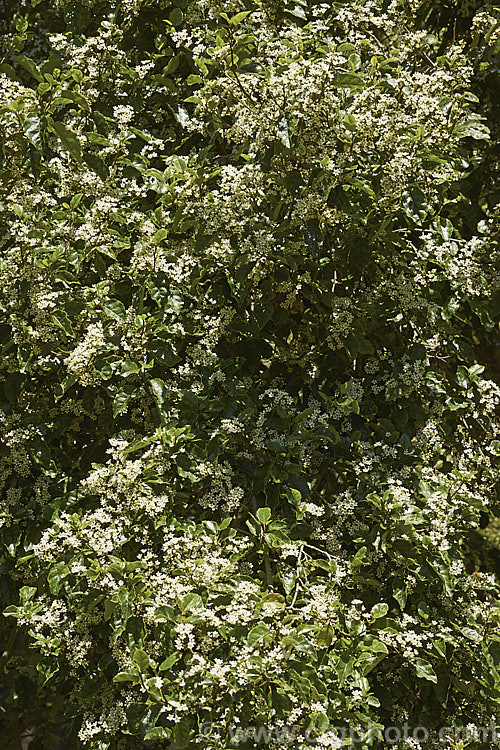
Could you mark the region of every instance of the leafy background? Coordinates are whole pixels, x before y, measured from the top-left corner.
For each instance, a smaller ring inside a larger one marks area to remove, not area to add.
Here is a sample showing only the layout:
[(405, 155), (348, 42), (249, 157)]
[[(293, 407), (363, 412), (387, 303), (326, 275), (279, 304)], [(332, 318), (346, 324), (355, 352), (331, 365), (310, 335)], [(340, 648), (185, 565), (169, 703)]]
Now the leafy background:
[[(498, 509), (495, 463), (500, 448), (494, 412), (498, 402), (498, 6), (474, 2), (223, 2), (3, 2), (0, 125), (1, 426), (0, 479), (2, 639), (0, 717), (6, 750), (17, 749), (22, 732), (32, 732), (31, 750), (70, 748), (230, 748), (233, 726), (300, 727), (296, 747), (339, 747), (332, 726), (485, 726), (499, 720)], [(217, 724), (219, 736), (203, 734), (206, 722)]]

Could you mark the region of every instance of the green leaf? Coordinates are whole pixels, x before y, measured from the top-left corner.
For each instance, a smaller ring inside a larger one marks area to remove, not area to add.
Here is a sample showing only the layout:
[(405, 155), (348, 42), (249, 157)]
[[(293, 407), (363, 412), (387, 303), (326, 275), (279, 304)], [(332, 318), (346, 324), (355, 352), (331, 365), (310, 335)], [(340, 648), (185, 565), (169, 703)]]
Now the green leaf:
[(181, 358), (177, 356), (168, 342), (160, 339), (153, 339), (146, 345), (146, 350), (150, 352), (155, 361), (168, 368), (172, 367), (180, 362)]
[(446, 704), (448, 692), (450, 684), (450, 679), (448, 675), (440, 675), (438, 679), (437, 684), (435, 689), (435, 693), (438, 700), (443, 706)]
[(57, 596), (69, 574), (69, 567), (65, 563), (59, 562), (49, 571), (48, 578), (49, 591), (55, 596)]
[(202, 597), (195, 593), (188, 593), (182, 598), (181, 603), (181, 608), (184, 613), (191, 611), (192, 610), (201, 609), (204, 607)]
[(262, 600), (265, 603), (272, 603), (279, 607), (284, 607), (286, 603), (285, 599), (283, 595), (275, 592), (270, 593), (265, 595)]
[(364, 637), (362, 642), (363, 648), (367, 650), (372, 653), (378, 654), (382, 654), (386, 655), (388, 653), (388, 649), (386, 645), (380, 640), (372, 635), (366, 634)]
[(265, 623), (260, 623), (251, 629), (247, 637), (247, 646), (251, 648), (264, 639), (265, 637), (270, 635), (270, 631)]
[(110, 317), (121, 322), (126, 321), (126, 311), (124, 306), (122, 302), (118, 300), (114, 299), (110, 299), (105, 302), (103, 306), (104, 312)]
[(106, 622), (109, 621), (116, 607), (116, 602), (110, 600), (106, 600), (104, 604), (104, 619)]
[(131, 668), (127, 670), (119, 672), (113, 678), (113, 682), (131, 682), (134, 684), (140, 682), (140, 675), (139, 671), (135, 668)]
[(380, 653), (371, 654), (370, 652), (363, 652), (367, 655), (360, 664), (359, 667), (361, 674), (364, 676), (368, 674), (385, 658), (386, 652)]
[(353, 52), (355, 51), (355, 45), (349, 42), (345, 42), (340, 44), (337, 47), (337, 51), (344, 55), (348, 55)]
[(177, 7), (170, 12), (169, 17), (169, 21), (175, 26), (179, 26), (182, 24), (183, 20), (183, 14), (181, 9)]
[(4, 390), (5, 396), (10, 403), (14, 405), (22, 391), (23, 385), (27, 377), (17, 372), (8, 374), (4, 382)]
[(23, 125), (25, 137), (33, 146), (39, 150), (42, 150), (41, 120), (38, 115), (33, 114), (25, 117)]
[(164, 605), (159, 607), (155, 611), (154, 616), (155, 620), (162, 620), (167, 619), (172, 621), (176, 621), (176, 615), (175, 611), (172, 606)]
[(335, 636), (335, 631), (333, 627), (329, 625), (326, 625), (317, 632), (316, 637), (317, 642), (320, 648), (329, 648), (331, 645)]
[(27, 57), (23, 54), (20, 54), (15, 57), (15, 61), (31, 74), (33, 78), (40, 83), (44, 81), (43, 76), (39, 68), (34, 61)]
[(70, 373), (61, 383), (57, 385), (54, 394), (54, 401), (57, 402), (62, 398), (69, 389), (78, 379), (78, 373)]
[(179, 653), (173, 653), (162, 662), (159, 667), (159, 671), (167, 671), (183, 656)]
[(406, 589), (405, 585), (401, 582), (395, 582), (393, 589), (393, 597), (397, 602), (399, 606), (401, 611), (403, 611), (405, 607), (407, 598)]
[(433, 637), (432, 642), (436, 650), (441, 657), (446, 658), (446, 643), (444, 639), (434, 638)]
[(437, 559), (432, 566), (437, 573), (439, 577), (443, 583), (443, 587), (447, 596), (452, 596), (454, 588), (452, 582), (450, 574), (449, 563), (443, 560)]
[(480, 643), (483, 639), (483, 636), (479, 632), (473, 628), (469, 627), (462, 627), (460, 630), (463, 635), (468, 639), (476, 643)]
[(435, 673), (431, 664), (425, 660), (419, 658), (414, 659), (414, 663), (416, 670), (417, 676), (432, 682), (437, 683), (438, 679)]
[(358, 88), (363, 86), (364, 84), (363, 80), (357, 75), (350, 73), (337, 73), (334, 77), (333, 81), (334, 85), (339, 87), (352, 88)]
[(257, 527), (253, 521), (249, 519), (246, 519), (245, 523), (248, 528), (253, 535), (256, 536), (259, 534), (259, 527)]
[(240, 24), (243, 20), (247, 18), (251, 11), (242, 11), (230, 18), (230, 22), (231, 26), (235, 27)]
[(479, 375), (481, 375), (485, 370), (485, 366), (483, 365), (476, 364), (469, 367), (469, 379), (473, 382), (477, 380)]
[(37, 592), (37, 588), (30, 586), (22, 586), (19, 592), (20, 602), (25, 603), (32, 599)]
[(50, 124), (50, 128), (58, 135), (64, 147), (75, 159), (80, 164), (82, 160), (82, 154), (80, 142), (76, 134), (61, 122), (53, 121)]
[(361, 58), (357, 53), (353, 53), (349, 56), (348, 63), (352, 70), (358, 70), (361, 66)]
[(81, 109), (87, 112), (91, 111), (88, 102), (83, 95), (76, 91), (70, 90), (65, 90), (61, 92), (62, 97), (67, 98)]
[(134, 651), (133, 660), (138, 666), (142, 673), (147, 672), (149, 668), (151, 663), (150, 658), (143, 650), (139, 649)]
[(385, 616), (387, 613), (389, 608), (386, 603), (377, 603), (372, 609), (370, 614), (371, 614), (372, 619), (378, 619)]
[(266, 526), (271, 518), (271, 509), (268, 507), (262, 507), (257, 509), (256, 515), (258, 519), (262, 525)]
[(452, 132), (460, 137), (470, 137), (476, 140), (489, 140), (491, 136), (489, 128), (482, 122), (476, 119), (471, 119), (466, 122), (456, 125)]
[(468, 368), (461, 365), (457, 367), (456, 376), (456, 380), (459, 386), (464, 389), (467, 389), (468, 385)]
[(161, 242), (169, 236), (169, 231), (166, 229), (160, 229), (155, 233), (153, 237), (153, 241), (155, 244), (159, 244)]
[(370, 646), (370, 650), (374, 653), (379, 653), (386, 654), (388, 653), (388, 649), (386, 645), (381, 641), (377, 639), (375, 639), (371, 642)]
[(120, 374), (124, 377), (140, 372), (140, 366), (135, 362), (129, 359), (125, 359), (121, 364)]
[(160, 727), (153, 727), (147, 731), (144, 737), (145, 740), (151, 740), (170, 739), (172, 730), (168, 728)]
[(296, 584), (297, 577), (295, 571), (291, 570), (285, 570), (283, 574), (283, 586), (286, 594), (289, 595), (293, 591)]
[(150, 384), (151, 390), (156, 401), (158, 407), (161, 413), (164, 401), (164, 381), (158, 378), (150, 379)]
[(346, 680), (352, 673), (354, 667), (355, 659), (354, 657), (349, 657), (346, 662), (342, 657), (337, 663), (336, 668), (337, 673), (340, 687), (344, 687), (343, 686)]
[(125, 385), (123, 389), (118, 391), (114, 397), (113, 406), (113, 417), (116, 417), (126, 411), (127, 407), (133, 396), (136, 390), (125, 389), (126, 387)]
[(177, 725), (174, 726), (174, 740), (175, 744), (179, 750), (183, 750), (189, 746), (189, 741), (191, 733), (190, 728), (190, 720), (185, 714)]
[(351, 566), (354, 567), (358, 567), (362, 566), (363, 562), (364, 557), (365, 558), (367, 552), (367, 548), (368, 547), (364, 546), (359, 549), (354, 557), (351, 562)]
[(287, 7), (286, 9), (286, 13), (296, 18), (298, 18), (302, 20), (306, 20), (307, 18), (304, 9), (299, 5), (295, 5), (292, 7)]
[(3, 613), (2, 613), (4, 617), (17, 617), (15, 618), (25, 617), (25, 615), (22, 609), (22, 608), (11, 605), (5, 609), (4, 608)]
[(71, 322), (66, 312), (60, 309), (61, 310), (54, 310), (51, 317), (54, 322), (67, 334), (71, 336), (74, 334)]
[(92, 171), (104, 182), (109, 176), (109, 169), (105, 162), (98, 155), (91, 153), (83, 153), (83, 160)]
[(181, 394), (183, 403), (191, 408), (196, 408), (198, 405), (198, 397), (194, 392), (187, 389), (180, 389), (179, 393)]
[(357, 128), (357, 124), (354, 115), (350, 114), (346, 114), (344, 118), (343, 119), (343, 123), (344, 125), (349, 131), (354, 132)]
[(320, 734), (325, 733), (328, 729), (330, 723), (328, 717), (322, 712), (312, 712), (310, 715), (308, 728), (310, 729), (314, 728)]

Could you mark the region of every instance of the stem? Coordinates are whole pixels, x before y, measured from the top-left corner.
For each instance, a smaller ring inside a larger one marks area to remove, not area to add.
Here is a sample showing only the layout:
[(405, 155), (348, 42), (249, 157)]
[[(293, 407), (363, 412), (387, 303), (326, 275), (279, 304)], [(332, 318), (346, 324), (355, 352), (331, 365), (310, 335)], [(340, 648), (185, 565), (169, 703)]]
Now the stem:
[[(266, 582), (268, 587), (272, 588), (273, 581), (273, 577), (268, 552), (263, 553), (266, 576)], [(255, 496), (252, 491), (251, 498), (252, 504), (255, 514), (259, 506), (258, 505), (257, 500)]]
[[(298, 577), (296, 584), (294, 594), (290, 605), (290, 609), (294, 607), (298, 594), (300, 587), (300, 580)], [(297, 559), (297, 575), (299, 575), (299, 568), (303, 553), (304, 546), (300, 546), (299, 553)]]
[(1, 655), (0, 660), (0, 672), (6, 673), (6, 667), (10, 653), (17, 637), (19, 629), (17, 625), (13, 627), (13, 628), (9, 636), (5, 649)]
[(311, 549), (320, 553), (323, 554), (330, 559), (334, 559), (332, 555), (324, 550), (321, 549), (314, 546), (310, 544), (305, 544), (304, 547)]

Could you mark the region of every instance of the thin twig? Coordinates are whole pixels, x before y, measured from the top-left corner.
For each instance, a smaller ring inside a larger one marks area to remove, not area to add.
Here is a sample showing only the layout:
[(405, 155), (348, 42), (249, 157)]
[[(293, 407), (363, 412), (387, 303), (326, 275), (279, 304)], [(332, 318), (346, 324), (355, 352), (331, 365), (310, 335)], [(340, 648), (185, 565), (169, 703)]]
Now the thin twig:
[(299, 553), (297, 559), (297, 579), (294, 594), (290, 605), (290, 609), (294, 607), (298, 594), (300, 587), (299, 568), (303, 553), (303, 546), (300, 546)]
[[(269, 558), (268, 554), (264, 552), (263, 558), (264, 556), (264, 562), (266, 574), (266, 582), (268, 587), (272, 588), (273, 581), (273, 577)], [(252, 491), (251, 496), (252, 505), (255, 513), (257, 513), (258, 507), (257, 499)]]
[(6, 667), (10, 653), (14, 644), (19, 630), (17, 625), (13, 627), (11, 632), (7, 643), (3, 652), (0, 657), (0, 672), (6, 672)]
[(334, 559), (332, 555), (325, 551), (310, 544), (305, 544), (304, 546), (309, 549), (311, 549), (322, 554), (323, 554), (330, 559)]

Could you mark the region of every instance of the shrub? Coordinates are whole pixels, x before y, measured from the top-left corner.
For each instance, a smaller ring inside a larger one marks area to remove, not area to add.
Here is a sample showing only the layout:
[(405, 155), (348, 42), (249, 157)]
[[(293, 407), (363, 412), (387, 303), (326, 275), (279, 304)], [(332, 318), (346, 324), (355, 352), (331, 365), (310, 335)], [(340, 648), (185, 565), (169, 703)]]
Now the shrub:
[[(7, 750), (16, 747), (22, 730), (33, 729), (31, 750), (57, 748), (59, 729), (71, 748), (122, 750), (144, 747), (208, 748), (253, 747), (265, 737), (272, 748), (299, 747), (340, 748), (340, 728), (357, 730), (360, 748), (376, 746), (387, 727), (488, 727), (499, 720), (500, 650), (496, 531), (483, 531), (497, 515), (495, 409), (497, 402), (498, 220), (498, 8), (476, 3), (356, 0), (323, 4), (310, 0), (149, 0), (4, 2), (1, 131), (1, 480), (1, 548), (4, 652), (1, 718)], [(413, 736), (400, 747), (417, 747)]]

